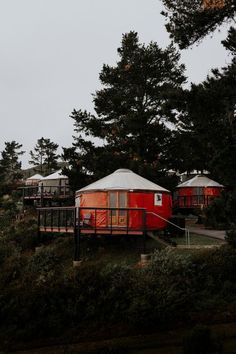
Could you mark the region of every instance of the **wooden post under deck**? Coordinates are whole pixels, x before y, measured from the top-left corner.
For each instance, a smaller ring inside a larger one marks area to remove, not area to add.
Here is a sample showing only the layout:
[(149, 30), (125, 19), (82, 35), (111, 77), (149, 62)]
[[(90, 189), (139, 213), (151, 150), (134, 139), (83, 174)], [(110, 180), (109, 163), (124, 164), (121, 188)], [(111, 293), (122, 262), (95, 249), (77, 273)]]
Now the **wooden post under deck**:
[(41, 241), (41, 237), (40, 226), (40, 210), (38, 210), (38, 224), (37, 237), (38, 243), (40, 246)]
[(147, 239), (146, 230), (146, 212), (147, 211), (143, 210), (143, 253), (146, 253), (146, 237)]
[[(74, 211), (74, 230), (75, 248), (74, 257), (74, 261), (79, 261), (80, 259), (80, 238), (81, 234), (80, 227), (80, 212), (79, 208), (75, 208)], [(77, 218), (77, 210), (78, 212), (78, 221)]]

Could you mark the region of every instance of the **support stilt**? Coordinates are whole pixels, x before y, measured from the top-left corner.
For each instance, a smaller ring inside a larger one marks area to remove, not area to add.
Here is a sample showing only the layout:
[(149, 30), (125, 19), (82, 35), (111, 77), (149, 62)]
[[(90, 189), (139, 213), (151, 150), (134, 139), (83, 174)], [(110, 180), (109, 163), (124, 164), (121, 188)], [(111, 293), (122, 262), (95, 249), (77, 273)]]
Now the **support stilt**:
[[(80, 239), (81, 235), (80, 228), (80, 210), (78, 209), (75, 209), (74, 216), (74, 231), (75, 249), (74, 258), (74, 262), (76, 262), (80, 261)], [(78, 210), (78, 222), (77, 219), (77, 214), (76, 216), (77, 211)]]

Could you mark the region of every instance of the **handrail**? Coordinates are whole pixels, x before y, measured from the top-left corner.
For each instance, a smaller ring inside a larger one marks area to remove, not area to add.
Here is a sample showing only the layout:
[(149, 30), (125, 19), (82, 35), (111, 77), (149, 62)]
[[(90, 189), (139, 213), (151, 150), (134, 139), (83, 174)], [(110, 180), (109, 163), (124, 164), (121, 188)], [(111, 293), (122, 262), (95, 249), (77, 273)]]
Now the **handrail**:
[(36, 208), (37, 211), (46, 210), (51, 210), (49, 211), (54, 210), (63, 210), (61, 209), (66, 210), (72, 210), (77, 208), (74, 206), (64, 206), (62, 207), (42, 207)]
[(143, 208), (135, 208), (133, 207), (129, 208), (123, 207), (125, 208), (107, 207), (83, 207), (71, 206), (67, 206), (65, 207), (41, 207), (36, 209), (39, 210), (49, 210), (54, 209), (52, 210), (61, 209), (72, 209), (95, 210), (95, 209), (98, 210), (125, 210), (130, 211), (128, 210), (139, 211), (144, 211), (147, 209)]
[[(92, 213), (92, 221), (90, 225), (96, 232), (100, 229), (109, 229), (113, 234), (113, 229), (126, 230), (127, 232), (136, 230), (135, 226), (129, 224), (129, 214), (133, 212), (139, 212), (140, 218), (142, 221), (142, 225), (138, 226), (139, 230), (145, 233), (146, 229), (146, 208), (133, 208), (97, 207), (88, 207), (69, 206), (65, 207), (41, 207), (37, 208), (39, 219), (39, 226), (45, 227), (46, 226), (50, 227), (55, 226), (59, 228), (64, 227), (65, 222), (67, 228), (67, 220), (72, 218), (75, 222), (74, 227), (77, 227), (79, 229), (83, 228), (84, 224), (81, 224), (79, 219), (80, 215), (80, 211), (88, 212), (88, 211)], [(111, 212), (116, 210), (126, 212), (127, 216), (123, 223), (119, 224), (119, 222), (113, 226), (112, 214), (107, 214), (107, 211)], [(106, 212), (106, 217), (105, 224), (98, 226), (97, 223), (97, 215), (99, 211)]]
[(165, 218), (153, 212), (146, 212), (146, 214), (151, 214), (163, 220), (177, 228), (183, 231), (185, 231), (186, 244), (189, 248), (190, 246), (190, 233), (189, 229), (183, 228), (181, 228), (181, 227), (177, 225)]
[(73, 192), (70, 187), (69, 185), (31, 185), (27, 186), (22, 186), (18, 188), (18, 189), (22, 191), (23, 195), (23, 198), (41, 197), (45, 197), (52, 196), (50, 197), (57, 196), (63, 196), (68, 197), (73, 194)]

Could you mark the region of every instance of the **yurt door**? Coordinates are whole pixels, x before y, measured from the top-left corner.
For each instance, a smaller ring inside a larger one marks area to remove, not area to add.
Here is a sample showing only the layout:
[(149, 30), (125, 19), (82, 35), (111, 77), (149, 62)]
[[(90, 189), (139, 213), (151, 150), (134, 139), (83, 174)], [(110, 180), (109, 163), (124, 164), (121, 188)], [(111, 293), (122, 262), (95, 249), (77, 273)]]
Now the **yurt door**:
[(112, 210), (110, 211), (109, 220), (109, 224), (115, 226), (125, 226), (127, 222), (127, 211), (125, 210), (121, 210), (118, 208), (126, 208), (127, 206), (127, 193), (125, 192), (121, 192), (115, 191), (117, 192), (109, 192), (109, 207), (112, 208), (117, 208), (116, 210)]

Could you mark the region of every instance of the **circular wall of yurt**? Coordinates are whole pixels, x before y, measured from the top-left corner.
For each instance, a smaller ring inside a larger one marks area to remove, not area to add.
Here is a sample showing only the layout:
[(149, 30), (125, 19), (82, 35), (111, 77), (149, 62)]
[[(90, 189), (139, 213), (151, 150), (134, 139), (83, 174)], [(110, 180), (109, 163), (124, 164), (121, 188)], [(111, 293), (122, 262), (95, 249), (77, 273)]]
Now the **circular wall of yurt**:
[(127, 228), (135, 230), (140, 230), (145, 226), (147, 230), (162, 229), (166, 227), (166, 219), (170, 219), (172, 208), (172, 202), (171, 193), (166, 189), (146, 179), (127, 169), (118, 169), (113, 173), (83, 188), (76, 192), (76, 198), (75, 205), (80, 208), (80, 215), (81, 219), (85, 219), (92, 226), (97, 228), (108, 227)]
[(174, 200), (174, 206), (181, 208), (200, 208), (208, 206), (212, 201), (215, 197), (219, 196), (224, 188), (224, 186), (213, 180), (204, 175), (198, 175), (178, 185), (176, 189)]

